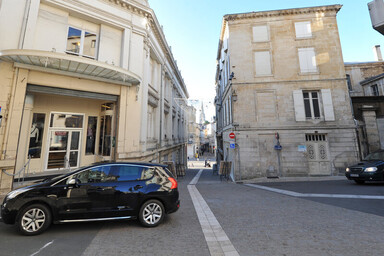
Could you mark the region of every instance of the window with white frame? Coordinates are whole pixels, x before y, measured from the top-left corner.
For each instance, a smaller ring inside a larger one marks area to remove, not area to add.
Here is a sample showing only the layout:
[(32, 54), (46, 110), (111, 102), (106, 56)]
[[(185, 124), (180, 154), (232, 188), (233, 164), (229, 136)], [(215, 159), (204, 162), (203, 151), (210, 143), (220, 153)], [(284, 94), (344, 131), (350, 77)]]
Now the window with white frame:
[(256, 76), (263, 76), (272, 75), (271, 59), (270, 52), (268, 51), (258, 51), (254, 53), (255, 63), (255, 70)]
[(94, 58), (96, 57), (96, 53), (97, 35), (96, 33), (73, 27), (70, 26), (68, 30), (67, 41), (67, 46), (66, 51), (67, 53), (86, 57), (90, 58)]
[(317, 91), (303, 91), (303, 96), (305, 113), (306, 119), (320, 119), (320, 112), (319, 95)]
[(255, 26), (252, 28), (253, 36), (253, 42), (265, 42), (269, 41), (269, 37), (268, 28), (266, 25), (258, 25), (260, 26)]
[(295, 22), (296, 39), (297, 38), (299, 39), (304, 38), (308, 38), (312, 37), (311, 22), (309, 21), (305, 21), (301, 22)]
[(316, 60), (315, 48), (299, 48), (298, 51), (299, 60), (300, 68), (301, 73), (311, 73), (318, 72)]
[(322, 119), (326, 121), (335, 121), (335, 119), (331, 89), (322, 89), (319, 91), (315, 91), (297, 90), (293, 91), (294, 108), (295, 112), (295, 117), (296, 121), (302, 121), (318, 119)]
[(379, 91), (378, 86), (379, 85), (375, 84), (371, 86), (371, 95), (374, 96), (379, 96)]

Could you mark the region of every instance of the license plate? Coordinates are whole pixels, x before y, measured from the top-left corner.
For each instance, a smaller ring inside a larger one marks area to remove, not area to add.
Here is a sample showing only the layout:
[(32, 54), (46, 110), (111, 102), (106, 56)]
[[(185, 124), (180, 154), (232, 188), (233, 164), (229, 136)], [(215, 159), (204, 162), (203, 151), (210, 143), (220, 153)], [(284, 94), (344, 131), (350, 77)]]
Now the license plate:
[(350, 177), (359, 177), (359, 174), (350, 174)]

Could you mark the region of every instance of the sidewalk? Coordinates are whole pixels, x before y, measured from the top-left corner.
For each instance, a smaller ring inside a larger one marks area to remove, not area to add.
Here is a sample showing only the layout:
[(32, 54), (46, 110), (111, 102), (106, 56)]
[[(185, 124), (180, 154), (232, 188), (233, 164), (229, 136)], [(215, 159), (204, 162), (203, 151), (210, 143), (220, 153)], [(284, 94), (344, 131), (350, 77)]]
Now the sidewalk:
[(289, 177), (269, 178), (265, 177), (259, 178), (250, 179), (238, 181), (236, 182), (241, 182), (245, 184), (254, 183), (259, 183), (278, 182), (295, 182), (314, 181), (322, 181), (341, 180), (346, 180), (346, 178), (343, 174), (343, 176), (318, 176), (298, 177)]

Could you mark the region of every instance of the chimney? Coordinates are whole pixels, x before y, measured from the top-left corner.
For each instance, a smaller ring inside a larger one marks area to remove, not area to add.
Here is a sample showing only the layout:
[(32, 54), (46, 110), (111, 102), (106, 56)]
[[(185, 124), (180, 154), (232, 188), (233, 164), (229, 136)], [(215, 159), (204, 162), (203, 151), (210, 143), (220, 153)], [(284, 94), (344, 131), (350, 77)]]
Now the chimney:
[(373, 48), (374, 55), (375, 57), (375, 61), (383, 61), (383, 58), (381, 52), (380, 45), (375, 45)]

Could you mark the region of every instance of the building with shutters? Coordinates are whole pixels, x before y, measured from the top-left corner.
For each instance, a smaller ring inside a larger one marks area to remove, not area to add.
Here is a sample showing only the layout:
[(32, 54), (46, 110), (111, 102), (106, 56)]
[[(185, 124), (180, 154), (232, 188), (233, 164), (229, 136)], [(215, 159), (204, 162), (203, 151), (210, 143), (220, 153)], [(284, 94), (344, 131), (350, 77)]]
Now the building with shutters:
[(187, 128), (188, 121), (182, 106), (188, 97), (187, 89), (162, 29), (153, 11), (146, 0), (1, 0), (0, 6), (0, 103), (2, 119), (0, 125), (0, 188), (7, 190), (12, 186), (12, 175), (25, 168), (21, 175), (59, 172), (101, 161), (150, 161), (154, 162), (173, 161), (186, 164)]
[[(233, 14), (225, 15), (223, 19), (217, 56), (216, 84), (217, 88), (216, 102), (218, 161), (232, 161), (232, 176), (235, 180), (259, 177), (337, 175), (344, 171), (344, 167), (358, 159), (358, 144), (349, 96), (336, 18), (341, 5), (325, 6)], [(231, 140), (228, 135), (235, 132), (236, 138)]]

